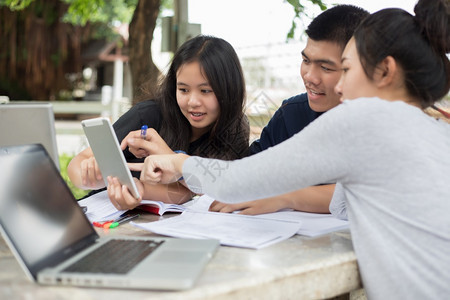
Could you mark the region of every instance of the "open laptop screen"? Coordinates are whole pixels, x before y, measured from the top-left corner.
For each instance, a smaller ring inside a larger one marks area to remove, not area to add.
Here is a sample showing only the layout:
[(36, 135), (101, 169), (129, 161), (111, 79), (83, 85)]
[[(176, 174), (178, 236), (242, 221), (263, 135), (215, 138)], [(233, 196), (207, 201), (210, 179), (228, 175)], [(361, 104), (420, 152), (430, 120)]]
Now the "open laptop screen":
[[(24, 258), (22, 262), (31, 273), (34, 278), (42, 266), (54, 265), (74, 254), (87, 243), (92, 243), (98, 236), (83, 213), (72, 194), (45, 150), (40, 144), (0, 148), (0, 164), (1, 168), (0, 177), (0, 223), (14, 249)], [(82, 241), (81, 246), (76, 246)]]

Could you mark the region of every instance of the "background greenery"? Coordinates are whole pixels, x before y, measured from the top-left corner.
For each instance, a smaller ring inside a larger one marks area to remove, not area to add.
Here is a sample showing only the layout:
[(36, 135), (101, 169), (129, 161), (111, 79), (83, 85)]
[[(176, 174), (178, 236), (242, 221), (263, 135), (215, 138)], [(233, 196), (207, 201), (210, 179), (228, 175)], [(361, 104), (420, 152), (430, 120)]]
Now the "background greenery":
[[(90, 46), (99, 42), (116, 42), (116, 50), (128, 57), (127, 63), (131, 71), (132, 104), (147, 99), (156, 91), (161, 73), (153, 61), (152, 50), (153, 33), (162, 17), (168, 16), (172, 10), (173, 20), (177, 20), (182, 10), (179, 0), (147, 0), (143, 1), (133, 0), (0, 0), (0, 79), (0, 94), (16, 100), (48, 100), (63, 98), (67, 91), (77, 90), (80, 84), (79, 79), (88, 62), (85, 55)], [(326, 5), (320, 0), (272, 0), (279, 2), (286, 2), (291, 5), (295, 13), (290, 31), (286, 35), (287, 40), (292, 39), (297, 28), (297, 23), (302, 24), (301, 16), (306, 15), (305, 5), (311, 3), (325, 11)], [(173, 23), (173, 37), (181, 39), (179, 27), (182, 22)]]
[(73, 194), (76, 199), (79, 199), (83, 197), (90, 192), (88, 191), (90, 190), (83, 190), (76, 187), (73, 184), (70, 180), (67, 174), (67, 167), (73, 156), (67, 155), (68, 154), (63, 154), (59, 156), (60, 164), (60, 172), (63, 178), (69, 187)]

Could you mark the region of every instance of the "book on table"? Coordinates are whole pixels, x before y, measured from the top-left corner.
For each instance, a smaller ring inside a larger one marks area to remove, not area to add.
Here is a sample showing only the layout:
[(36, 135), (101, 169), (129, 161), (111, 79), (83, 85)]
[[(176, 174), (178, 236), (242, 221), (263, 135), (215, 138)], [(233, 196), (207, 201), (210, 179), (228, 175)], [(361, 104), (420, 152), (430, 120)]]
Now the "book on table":
[(160, 201), (148, 200), (142, 200), (142, 204), (137, 207), (138, 209), (143, 210), (150, 213), (157, 214), (162, 216), (164, 213), (171, 212), (180, 213), (182, 212), (187, 208), (184, 206), (176, 204), (166, 203)]
[[(86, 215), (91, 222), (100, 222), (108, 220), (113, 220), (119, 217), (128, 210), (118, 210), (114, 207), (109, 199), (108, 195), (106, 190), (105, 190), (78, 201), (79, 205), (87, 207)], [(165, 213), (172, 212), (176, 212), (180, 213), (184, 211), (190, 204), (176, 204), (164, 203), (160, 201), (150, 200), (142, 200), (141, 205), (136, 208), (155, 214), (162, 216)]]

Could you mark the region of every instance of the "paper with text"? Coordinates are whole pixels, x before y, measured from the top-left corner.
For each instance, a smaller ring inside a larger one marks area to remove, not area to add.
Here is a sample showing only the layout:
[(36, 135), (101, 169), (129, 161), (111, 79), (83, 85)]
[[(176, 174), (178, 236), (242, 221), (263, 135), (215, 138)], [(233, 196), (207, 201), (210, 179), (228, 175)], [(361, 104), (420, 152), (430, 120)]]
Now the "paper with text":
[(218, 213), (203, 211), (186, 210), (179, 216), (169, 218), (155, 222), (143, 223), (131, 223), (135, 226), (158, 234), (183, 238), (207, 238), (218, 239), (222, 245), (258, 249), (274, 244), (289, 238), (295, 234), (301, 226), (301, 220), (282, 220), (272, 219), (256, 216), (249, 216), (233, 214)]
[[(254, 216), (248, 216), (236, 214), (213, 213), (208, 211), (209, 207), (214, 199), (204, 194), (180, 206), (185, 208), (185, 213), (178, 216), (145, 224), (140, 223), (139, 226), (144, 226), (146, 230), (154, 231), (159, 234), (180, 237), (209, 237), (220, 238), (228, 245), (235, 245), (239, 247), (245, 247), (258, 249), (280, 241), (296, 233), (298, 234), (312, 237), (340, 230), (348, 229), (348, 221), (340, 220), (329, 214), (317, 214), (288, 210)], [(80, 205), (89, 207), (86, 215), (90, 221), (102, 221), (115, 219), (126, 211), (119, 211), (111, 204), (107, 192), (103, 191), (79, 201)], [(277, 235), (274, 231), (263, 232), (256, 230), (268, 223), (272, 225), (283, 224), (282, 228), (287, 231)], [(241, 221), (250, 226), (246, 231), (245, 242), (242, 236), (236, 235), (234, 231), (244, 232), (241, 225), (237, 225)], [(224, 223), (232, 220), (234, 223), (225, 226), (218, 221)], [(300, 224), (295, 232), (291, 233), (292, 226), (296, 226)], [(202, 222), (200, 227), (198, 222), (201, 218)], [(254, 221), (246, 221), (253, 217)], [(250, 235), (252, 230), (256, 231)]]
[[(280, 220), (299, 220), (303, 223), (301, 227), (297, 232), (297, 234), (313, 237), (336, 231), (348, 229), (350, 223), (346, 220), (337, 219), (333, 215), (329, 214), (308, 213), (308, 212), (295, 211), (291, 209), (285, 209), (277, 212), (257, 215), (259, 217)], [(193, 201), (190, 208), (196, 211), (207, 211), (214, 199), (206, 195), (204, 195), (195, 201)]]

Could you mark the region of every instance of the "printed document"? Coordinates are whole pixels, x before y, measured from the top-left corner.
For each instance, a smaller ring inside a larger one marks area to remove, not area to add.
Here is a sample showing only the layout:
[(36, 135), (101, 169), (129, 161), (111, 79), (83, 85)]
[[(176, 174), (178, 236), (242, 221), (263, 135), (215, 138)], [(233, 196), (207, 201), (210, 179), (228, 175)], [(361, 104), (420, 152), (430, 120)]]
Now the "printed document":
[(301, 220), (282, 220), (272, 219), (256, 216), (249, 216), (234, 214), (230, 214), (201, 211), (186, 210), (180, 216), (168, 218), (160, 221), (145, 223), (131, 223), (135, 226), (158, 234), (175, 237), (194, 238), (211, 238), (220, 240), (221, 245), (248, 248), (259, 249), (287, 239), (296, 234), (301, 226)]
[[(235, 213), (230, 214), (210, 212), (208, 210), (214, 199), (204, 194), (180, 206), (180, 215), (167, 218), (163, 220), (146, 223), (140, 223), (130, 222), (135, 226), (158, 234), (176, 237), (199, 238), (210, 238), (219, 239), (222, 245), (259, 249), (281, 241), (297, 234), (313, 237), (339, 230), (348, 229), (348, 221), (340, 220), (329, 214), (315, 214), (289, 210), (285, 210), (273, 213), (253, 216), (242, 215)], [(112, 220), (118, 217), (127, 210), (119, 211), (110, 203), (106, 190), (79, 201), (79, 206), (88, 206), (86, 214), (90, 222)]]

